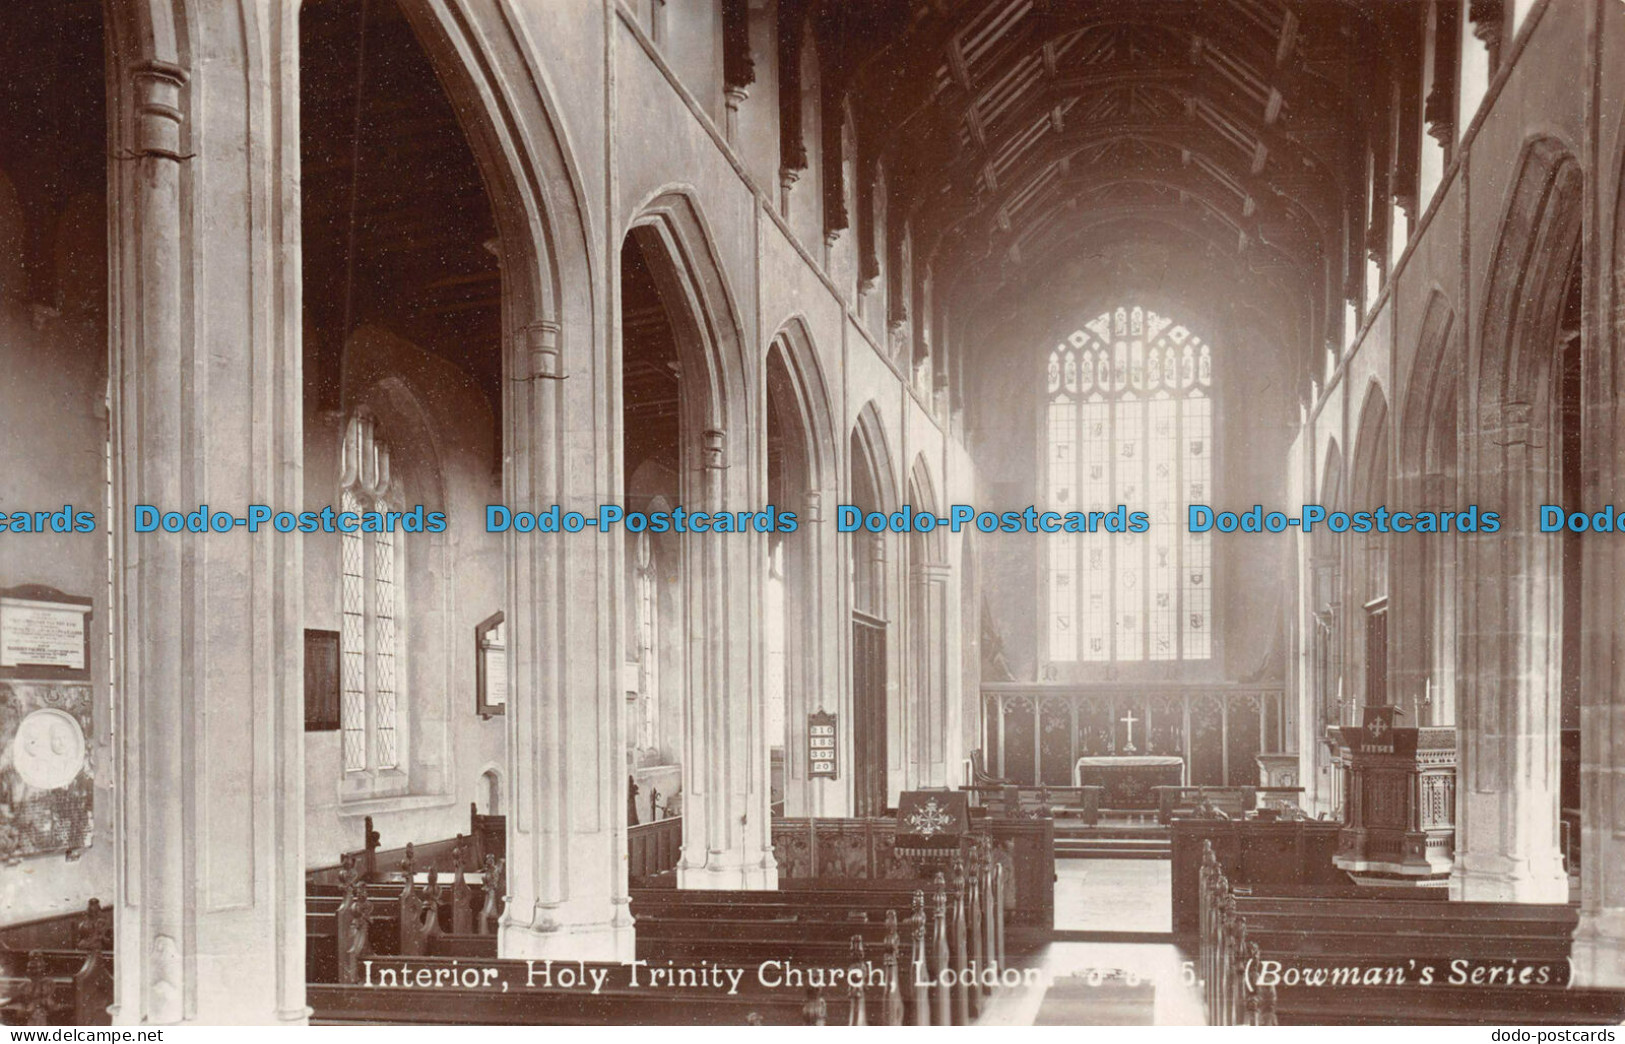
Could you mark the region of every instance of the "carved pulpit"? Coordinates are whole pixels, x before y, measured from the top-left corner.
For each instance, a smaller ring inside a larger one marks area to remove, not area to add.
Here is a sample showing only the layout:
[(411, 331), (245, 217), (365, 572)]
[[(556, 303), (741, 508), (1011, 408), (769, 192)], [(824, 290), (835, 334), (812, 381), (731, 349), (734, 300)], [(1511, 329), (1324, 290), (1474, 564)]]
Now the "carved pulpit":
[(1360, 725), (1334, 728), (1344, 799), (1344, 818), (1334, 863), (1361, 883), (1397, 885), (1439, 885), (1447, 882), (1453, 863), (1456, 760), (1455, 729), (1447, 727), (1416, 728), (1395, 724), (1397, 706), (1367, 705)]

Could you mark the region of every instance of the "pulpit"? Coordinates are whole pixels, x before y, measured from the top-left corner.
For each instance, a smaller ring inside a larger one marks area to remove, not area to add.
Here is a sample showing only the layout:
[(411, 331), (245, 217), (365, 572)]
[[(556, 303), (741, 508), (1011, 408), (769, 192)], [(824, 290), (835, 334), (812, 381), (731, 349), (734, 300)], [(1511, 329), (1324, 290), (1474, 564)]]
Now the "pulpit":
[(1439, 885), (1446, 883), (1453, 865), (1456, 757), (1455, 729), (1447, 727), (1396, 727), (1393, 706), (1366, 706), (1362, 725), (1334, 727), (1344, 804), (1344, 817), (1334, 862), (1361, 883)]
[(1158, 786), (1178, 787), (1183, 783), (1184, 761), (1181, 757), (1149, 755), (1120, 755), (1100, 757), (1084, 757), (1077, 759), (1074, 770), (1074, 786), (1097, 786), (1103, 789), (1101, 807), (1114, 809), (1155, 809), (1158, 805)]

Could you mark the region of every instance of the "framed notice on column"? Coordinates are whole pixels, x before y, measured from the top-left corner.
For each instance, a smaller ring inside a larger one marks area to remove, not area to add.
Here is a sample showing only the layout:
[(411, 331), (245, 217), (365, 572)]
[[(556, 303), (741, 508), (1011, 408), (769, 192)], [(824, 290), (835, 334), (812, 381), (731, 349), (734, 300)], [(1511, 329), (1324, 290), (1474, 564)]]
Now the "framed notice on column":
[(833, 713), (820, 711), (809, 714), (808, 722), (808, 778), (834, 779), (838, 777), (837, 716)]
[(508, 687), (504, 614), (499, 611), (480, 623), (476, 628), (476, 679), (477, 713), (484, 719), (505, 713)]
[(44, 680), (89, 680), (91, 675), (89, 629), (92, 599), (65, 594), (53, 588), (36, 585), (0, 589), (0, 678), (26, 678)]

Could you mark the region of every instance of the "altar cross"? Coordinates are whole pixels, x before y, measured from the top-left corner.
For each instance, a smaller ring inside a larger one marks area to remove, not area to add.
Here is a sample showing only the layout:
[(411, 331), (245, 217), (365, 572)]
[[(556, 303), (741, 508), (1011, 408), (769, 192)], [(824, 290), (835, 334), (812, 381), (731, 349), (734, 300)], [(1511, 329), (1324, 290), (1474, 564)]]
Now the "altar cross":
[(1131, 708), (1119, 721), (1125, 724), (1127, 729), (1127, 741), (1124, 749), (1129, 752), (1133, 752), (1135, 748), (1133, 741), (1133, 726), (1137, 721), (1142, 720), (1134, 717)]

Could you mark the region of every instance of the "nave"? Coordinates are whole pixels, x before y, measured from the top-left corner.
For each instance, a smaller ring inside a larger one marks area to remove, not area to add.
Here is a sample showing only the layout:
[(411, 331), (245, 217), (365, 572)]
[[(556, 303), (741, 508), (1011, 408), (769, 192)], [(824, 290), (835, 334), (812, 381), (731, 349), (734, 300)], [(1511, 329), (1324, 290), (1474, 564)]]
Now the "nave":
[[(1625, 666), (1620, 655), (1625, 365), (1625, 6), (1606, 0), (8, 0), (0, 37), (23, 42), (0, 76), (0, 1002), (7, 1024), (918, 1022), (1616, 1022), (1625, 971)], [(802, 981), (764, 964), (844, 970), (860, 953), (876, 982)], [(1237, 977), (1254, 957), (1280, 965), (1279, 984)], [(1305, 982), (1353, 966), (1357, 989)], [(1389, 970), (1436, 965), (1427, 983)]]

